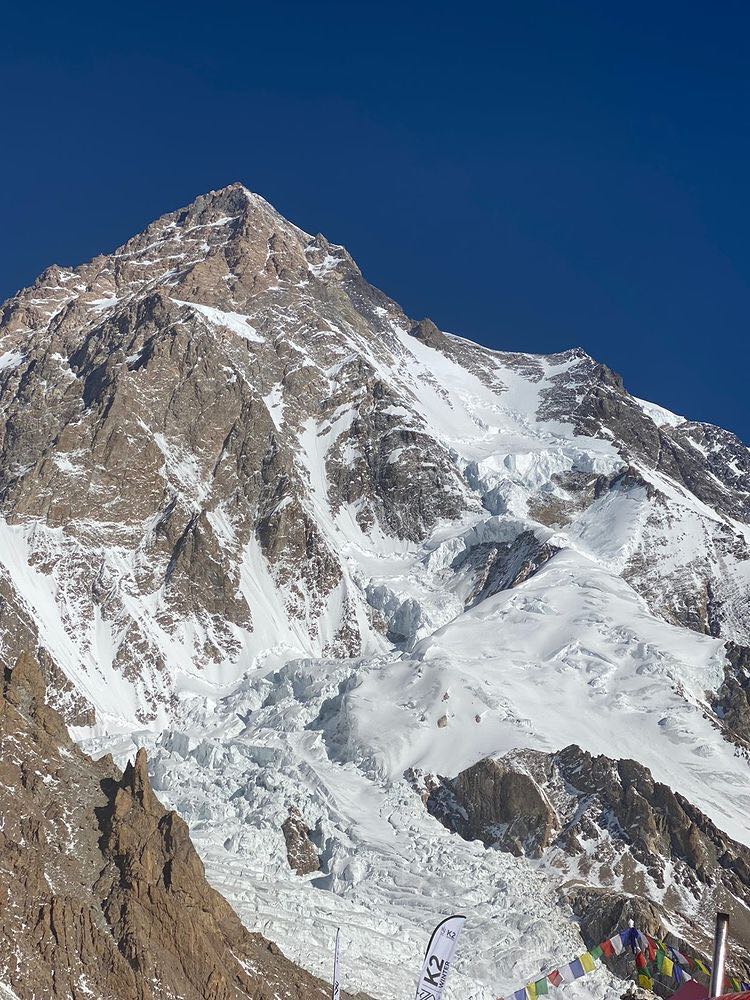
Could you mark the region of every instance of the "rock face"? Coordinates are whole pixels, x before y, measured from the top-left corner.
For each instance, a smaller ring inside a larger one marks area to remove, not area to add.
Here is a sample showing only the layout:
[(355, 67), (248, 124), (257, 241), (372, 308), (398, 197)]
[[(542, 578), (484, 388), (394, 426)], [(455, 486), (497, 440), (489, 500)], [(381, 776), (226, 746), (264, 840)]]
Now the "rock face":
[(518, 585), (534, 573), (558, 551), (555, 545), (539, 541), (532, 531), (524, 531), (510, 542), (481, 543), (461, 553), (451, 565), (459, 576), (468, 572), (472, 577), (474, 590), (467, 602), (469, 606), (477, 605), (489, 597)]
[(0, 979), (20, 998), (81, 998), (93, 995), (104, 1000), (152, 1000), (181, 997), (187, 1000), (234, 1000), (254, 998), (327, 996), (329, 988), (293, 965), (262, 937), (248, 933), (223, 898), (209, 886), (183, 820), (162, 806), (150, 788), (145, 750), (120, 774), (108, 758), (93, 762), (71, 742), (59, 715), (45, 704), (43, 674), (33, 658), (23, 653), (5, 677), (0, 714), (2, 743), (0, 807), (4, 822), (0, 833)]
[(689, 940), (710, 942), (715, 909), (729, 909), (732, 914), (732, 929), (746, 959), (750, 956), (750, 850), (722, 833), (703, 813), (684, 798), (653, 779), (647, 768), (631, 760), (614, 761), (570, 746), (556, 754), (517, 750), (501, 758), (485, 758), (452, 779), (411, 779), (420, 787), (429, 811), (463, 838), (481, 840), (486, 846), (537, 859), (562, 872), (563, 894), (581, 921), (590, 943), (597, 943), (633, 918), (648, 932), (678, 930)]
[(447, 821), (467, 839), (480, 839), (488, 846), (497, 846), (514, 854), (539, 858), (551, 842), (557, 822), (557, 817), (546, 796), (531, 776), (515, 769), (503, 760), (485, 759), (457, 776), (449, 785), (439, 786), (432, 791), (428, 800), (428, 807), (433, 814)]
[(282, 826), (282, 830), (285, 840), (289, 865), (297, 874), (303, 876), (320, 870), (320, 860), (314, 844), (310, 838), (310, 832), (301, 815), (296, 807), (291, 807), (289, 814)]
[(742, 646), (729, 642), (727, 646), (727, 660), (724, 680), (716, 695), (713, 706), (720, 720), (720, 724), (746, 753), (750, 752), (750, 647)]

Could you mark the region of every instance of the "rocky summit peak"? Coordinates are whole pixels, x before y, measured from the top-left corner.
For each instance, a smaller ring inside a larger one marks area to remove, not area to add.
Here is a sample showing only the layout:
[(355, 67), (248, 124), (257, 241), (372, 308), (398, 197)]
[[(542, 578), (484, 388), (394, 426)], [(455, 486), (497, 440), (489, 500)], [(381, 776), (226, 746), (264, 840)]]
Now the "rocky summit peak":
[[(188, 223), (196, 224), (200, 219), (204, 224), (228, 217), (235, 219), (246, 219), (253, 216), (265, 216), (280, 225), (289, 226), (291, 225), (271, 204), (258, 194), (251, 191), (241, 183), (236, 182), (222, 188), (199, 195), (188, 205), (162, 217), (171, 221), (176, 217), (178, 221), (183, 220), (181, 224)], [(156, 225), (162, 220), (157, 220)]]

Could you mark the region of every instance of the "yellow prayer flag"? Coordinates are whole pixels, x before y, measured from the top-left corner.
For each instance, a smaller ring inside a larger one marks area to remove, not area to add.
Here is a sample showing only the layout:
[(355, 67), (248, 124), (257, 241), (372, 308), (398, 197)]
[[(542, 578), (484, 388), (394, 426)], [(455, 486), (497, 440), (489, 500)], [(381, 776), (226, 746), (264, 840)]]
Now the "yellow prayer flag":
[(592, 957), (588, 951), (579, 956), (579, 959), (584, 970), (587, 973), (594, 971), (595, 967), (595, 963)]
[(673, 975), (673, 962), (670, 958), (665, 956), (663, 960), (662, 965), (660, 971), (662, 975), (670, 977)]
[(641, 973), (638, 978), (639, 985), (646, 989), (651, 990), (653, 985), (651, 978), (645, 974)]
[(532, 983), (527, 985), (525, 989), (527, 994), (528, 1000), (536, 1000), (536, 984)]

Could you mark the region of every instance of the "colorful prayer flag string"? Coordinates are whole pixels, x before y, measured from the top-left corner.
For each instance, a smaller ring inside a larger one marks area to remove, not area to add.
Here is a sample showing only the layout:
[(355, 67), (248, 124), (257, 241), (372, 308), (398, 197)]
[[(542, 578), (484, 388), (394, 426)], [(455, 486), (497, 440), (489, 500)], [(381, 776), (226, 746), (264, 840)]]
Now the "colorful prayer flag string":
[[(686, 970), (693, 969), (709, 977), (712, 968), (699, 959), (691, 959), (675, 948), (642, 933), (631, 925), (582, 954), (569, 963), (551, 971), (544, 976), (512, 994), (512, 1000), (535, 1000), (548, 994), (550, 986), (557, 988), (574, 981), (595, 970), (597, 966), (597, 960), (611, 959), (629, 950), (635, 957), (638, 984), (653, 991), (655, 973), (665, 978), (672, 978), (678, 986), (693, 978)], [(727, 977), (726, 981), (735, 991), (750, 990), (750, 984), (734, 977)], [(501, 996), (496, 1000), (505, 1000)]]

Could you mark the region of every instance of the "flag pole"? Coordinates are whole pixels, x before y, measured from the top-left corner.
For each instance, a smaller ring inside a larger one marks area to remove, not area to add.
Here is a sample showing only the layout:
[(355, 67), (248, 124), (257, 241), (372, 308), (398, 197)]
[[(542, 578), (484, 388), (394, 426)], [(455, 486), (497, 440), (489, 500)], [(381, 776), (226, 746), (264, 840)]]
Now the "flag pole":
[(725, 971), (729, 915), (724, 912), (717, 912), (712, 969), (709, 993), (709, 997), (713, 998), (721, 995), (724, 991), (724, 977)]
[(335, 940), (332, 991), (332, 1000), (340, 1000), (340, 988), (339, 965), (340, 937), (340, 928), (337, 928)]

